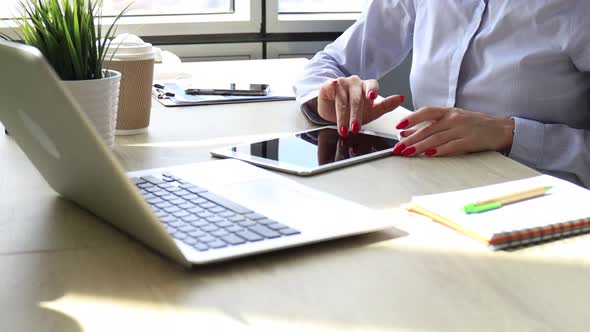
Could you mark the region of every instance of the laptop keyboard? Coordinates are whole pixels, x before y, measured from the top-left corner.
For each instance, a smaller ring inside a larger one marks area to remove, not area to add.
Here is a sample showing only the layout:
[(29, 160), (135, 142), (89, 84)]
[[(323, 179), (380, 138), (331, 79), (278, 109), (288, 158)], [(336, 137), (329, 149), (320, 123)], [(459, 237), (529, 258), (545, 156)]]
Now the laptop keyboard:
[(301, 234), (298, 230), (289, 227), (217, 195), (168, 173), (138, 177), (132, 179), (146, 200), (153, 209), (171, 236), (200, 251), (218, 249), (245, 244), (249, 242), (256, 242)]

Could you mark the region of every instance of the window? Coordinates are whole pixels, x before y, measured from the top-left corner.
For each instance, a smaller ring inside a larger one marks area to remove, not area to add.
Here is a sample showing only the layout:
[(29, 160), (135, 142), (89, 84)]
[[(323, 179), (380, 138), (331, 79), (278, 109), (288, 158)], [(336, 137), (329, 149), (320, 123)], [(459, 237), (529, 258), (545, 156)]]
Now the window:
[(352, 24), (359, 17), (360, 13), (370, 0), (349, 0), (345, 1), (339, 0), (266, 0), (267, 23), (267, 32), (272, 33), (311, 32), (342, 32)]
[[(233, 0), (135, 0), (128, 15), (139, 16), (167, 15), (192, 14), (228, 14), (233, 12)], [(112, 15), (118, 13), (131, 2), (128, 0), (104, 0), (104, 15)]]
[[(234, 0), (137, 0), (133, 1), (125, 0), (103, 0), (104, 15), (114, 15), (119, 12), (130, 3), (134, 2), (128, 15), (139, 16), (193, 14), (233, 13), (233, 4)], [(0, 9), (0, 18), (7, 18), (19, 16), (20, 0), (3, 0), (4, 4)]]
[(4, 19), (13, 17), (18, 16), (16, 9), (18, 8), (19, 0), (4, 0), (4, 4), (0, 7), (0, 18)]
[(354, 13), (361, 12), (365, 4), (366, 0), (352, 0), (347, 1), (335, 0), (278, 0), (278, 10), (280, 14), (293, 13), (333, 13), (337, 12), (342, 13)]
[[(103, 14), (105, 18), (103, 24), (109, 24), (111, 17), (133, 1), (133, 5), (124, 19), (120, 21), (118, 32), (126, 32), (146, 36), (218, 34), (245, 33), (260, 33), (262, 0), (111, 0), (104, 0)], [(15, 27), (15, 23), (5, 19), (19, 16), (18, 11), (20, 0), (2, 0), (2, 6), (0, 6), (0, 19), (5, 18), (0, 23), (0, 32), (11, 34), (11, 27)]]
[[(221, 56), (257, 58), (269, 56), (274, 57), (304, 56), (310, 57), (352, 24), (370, 0), (179, 0), (103, 0), (103, 25), (109, 25), (117, 14), (131, 2), (132, 6), (125, 16), (119, 23), (117, 33), (131, 33), (141, 36), (146, 40), (160, 46), (169, 46), (174, 45), (175, 51), (181, 52), (185, 59), (196, 60)], [(0, 32), (16, 38), (12, 30), (18, 28), (12, 18), (18, 16), (19, 3), (26, 0), (0, 0)], [(266, 9), (266, 30), (262, 30), (262, 9)], [(238, 45), (247, 46), (245, 52), (238, 52)], [(301, 32), (319, 34), (297, 36)]]

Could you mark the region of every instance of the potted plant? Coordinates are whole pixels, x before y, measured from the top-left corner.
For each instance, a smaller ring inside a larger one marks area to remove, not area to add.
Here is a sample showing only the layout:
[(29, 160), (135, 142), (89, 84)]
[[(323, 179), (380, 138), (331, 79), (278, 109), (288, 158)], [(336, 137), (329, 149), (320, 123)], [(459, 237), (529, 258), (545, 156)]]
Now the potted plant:
[(104, 141), (111, 148), (114, 143), (114, 139), (121, 73), (103, 68), (110, 40), (115, 33), (117, 23), (129, 6), (115, 17), (112, 24), (105, 29), (101, 24), (102, 0), (29, 0), (20, 2), (21, 19), (17, 20), (22, 40), (27, 44), (38, 48), (56, 72)]

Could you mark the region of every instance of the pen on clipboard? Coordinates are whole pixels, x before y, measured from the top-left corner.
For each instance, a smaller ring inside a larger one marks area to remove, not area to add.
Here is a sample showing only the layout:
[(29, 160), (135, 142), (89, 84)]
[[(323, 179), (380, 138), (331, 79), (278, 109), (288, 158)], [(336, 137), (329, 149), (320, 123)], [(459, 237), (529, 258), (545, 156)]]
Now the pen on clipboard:
[(467, 214), (480, 213), (500, 208), (505, 205), (515, 203), (537, 197), (545, 195), (553, 186), (542, 186), (501, 196), (481, 201), (479, 201), (465, 205), (463, 209)]
[(185, 89), (185, 94), (190, 95), (213, 95), (236, 96), (267, 96), (270, 91), (270, 86), (267, 84), (250, 84), (247, 86), (239, 86), (235, 83), (230, 83), (229, 85), (221, 88), (191, 88)]
[[(217, 90), (213, 89), (201, 89), (193, 88), (189, 88), (184, 90), (187, 95), (208, 95), (217, 93)], [(229, 94), (229, 93), (230, 92), (226, 93)]]

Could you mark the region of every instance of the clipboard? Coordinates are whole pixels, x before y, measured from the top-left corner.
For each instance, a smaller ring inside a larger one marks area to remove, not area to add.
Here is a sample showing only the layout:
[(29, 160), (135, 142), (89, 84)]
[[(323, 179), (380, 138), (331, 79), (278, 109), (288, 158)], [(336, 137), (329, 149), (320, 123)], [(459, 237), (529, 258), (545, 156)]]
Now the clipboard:
[(152, 86), (152, 93), (155, 99), (165, 107), (174, 107), (189, 106), (208, 105), (234, 103), (259, 102), (293, 100), (295, 99), (294, 92), (285, 89), (276, 91), (271, 87), (270, 92), (264, 96), (246, 96), (224, 95), (189, 95), (185, 93), (185, 89), (175, 82), (162, 82), (156, 83)]

